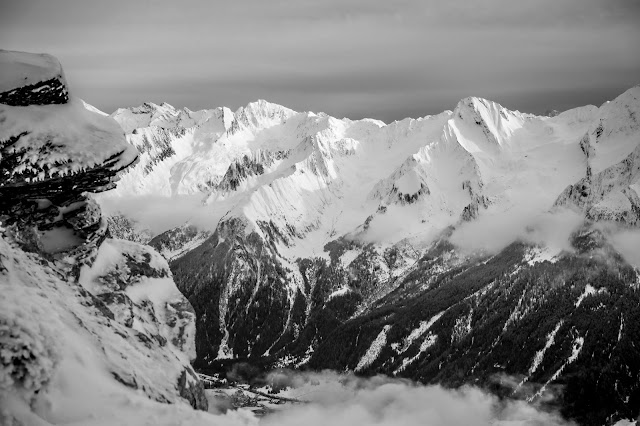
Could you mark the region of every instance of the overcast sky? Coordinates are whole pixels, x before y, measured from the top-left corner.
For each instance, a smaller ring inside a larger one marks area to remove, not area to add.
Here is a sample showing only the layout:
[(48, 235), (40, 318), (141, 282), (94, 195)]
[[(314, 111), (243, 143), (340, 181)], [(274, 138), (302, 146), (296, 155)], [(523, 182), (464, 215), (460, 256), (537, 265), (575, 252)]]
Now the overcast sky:
[(540, 113), (550, 108), (564, 109), (589, 103), (598, 105), (640, 82), (640, 0), (395, 0), (228, 0), (170, 1), (133, 0), (0, 0), (0, 43), (5, 49), (52, 53), (61, 60), (73, 92), (106, 112), (148, 101), (198, 109), (224, 105), (233, 109), (260, 98), (299, 110), (323, 111), (335, 116), (355, 118), (370, 117), (390, 121), (408, 116), (417, 117), (454, 108), (458, 100), (467, 96), (480, 96), (500, 102), (508, 108)]

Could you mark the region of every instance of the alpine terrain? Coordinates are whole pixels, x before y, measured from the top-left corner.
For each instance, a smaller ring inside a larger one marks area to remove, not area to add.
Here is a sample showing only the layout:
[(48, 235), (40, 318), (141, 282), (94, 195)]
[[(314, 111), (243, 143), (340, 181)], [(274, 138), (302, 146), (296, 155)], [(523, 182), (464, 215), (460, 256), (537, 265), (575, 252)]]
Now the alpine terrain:
[[(584, 106), (549, 117), (512, 111), (492, 101), (471, 96), (438, 115), (392, 122), (340, 119), (321, 113), (299, 112), (261, 100), (234, 111), (224, 108), (196, 111), (149, 103), (110, 114), (126, 133), (127, 141), (140, 152), (139, 162), (125, 171), (115, 189), (97, 197), (109, 212), (112, 236), (150, 244), (168, 260), (174, 281), (196, 311), (196, 369), (212, 373), (241, 360), (266, 367), (349, 370), (362, 375), (383, 374), (454, 387), (469, 384), (558, 410), (567, 418), (584, 425), (601, 425), (638, 417), (640, 410), (640, 203), (640, 85), (599, 106)], [(144, 211), (121, 208), (134, 200), (155, 200), (152, 207), (171, 219), (160, 226), (145, 219)], [(20, 169), (35, 185), (50, 174)], [(106, 243), (109, 252), (134, 247), (121, 243)], [(52, 208), (40, 203), (33, 220), (43, 220), (39, 210)], [(18, 129), (0, 138), (4, 141), (27, 130)]]

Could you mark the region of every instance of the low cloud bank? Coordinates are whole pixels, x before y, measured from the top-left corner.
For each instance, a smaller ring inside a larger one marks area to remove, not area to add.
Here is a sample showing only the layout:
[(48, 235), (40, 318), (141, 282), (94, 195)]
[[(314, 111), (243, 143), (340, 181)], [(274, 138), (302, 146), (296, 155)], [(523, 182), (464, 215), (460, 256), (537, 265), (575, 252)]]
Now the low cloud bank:
[(278, 372), (271, 375), (273, 382), (291, 386), (286, 395), (309, 401), (308, 404), (292, 405), (261, 419), (245, 417), (246, 425), (282, 426), (315, 425), (351, 426), (356, 425), (400, 426), (419, 425), (447, 426), (490, 425), (495, 426), (572, 425), (557, 414), (543, 411), (523, 401), (506, 401), (472, 387), (464, 387), (458, 390), (448, 390), (438, 386), (422, 386), (408, 381), (379, 376), (368, 378), (359, 378), (350, 374), (345, 375), (332, 372), (307, 373)]
[[(471, 253), (481, 251), (497, 253), (516, 240), (547, 247), (553, 252), (558, 253), (562, 251), (574, 252), (574, 248), (570, 245), (570, 236), (585, 224), (584, 216), (566, 208), (556, 208), (551, 211), (542, 211), (531, 203), (522, 202), (505, 211), (492, 211), (491, 207), (474, 220), (457, 225), (449, 240), (462, 251)], [(145, 229), (156, 235), (187, 223), (207, 231), (214, 231), (220, 220), (233, 206), (234, 200), (226, 200), (208, 205), (203, 204), (203, 194), (170, 197), (150, 196), (126, 197), (122, 198), (98, 196), (98, 200), (106, 215), (121, 214), (133, 221), (139, 226), (140, 230)], [(607, 234), (607, 239), (620, 254), (632, 265), (640, 268), (640, 230), (636, 230), (613, 223), (603, 223), (596, 226)], [(373, 234), (367, 233), (366, 242), (390, 242), (389, 237), (395, 235), (411, 220), (412, 212), (400, 211), (400, 216), (382, 215), (388, 222), (372, 223)], [(440, 234), (438, 229), (423, 228), (422, 234), (413, 234), (426, 244)], [(416, 230), (421, 228), (422, 223), (415, 223)]]
[(640, 229), (630, 229), (618, 227), (609, 227), (609, 240), (614, 248), (619, 252), (626, 261), (636, 268), (640, 268)]
[(568, 239), (584, 222), (584, 217), (568, 209), (561, 209), (551, 212), (539, 212), (524, 205), (503, 212), (495, 212), (488, 211), (472, 222), (463, 223), (452, 233), (451, 242), (462, 249), (469, 251), (485, 250), (489, 252), (498, 252), (516, 240), (520, 240), (534, 244), (547, 246), (558, 253), (562, 250), (573, 251)]
[(182, 225), (187, 222), (204, 230), (213, 231), (224, 213), (220, 208), (203, 204), (203, 194), (195, 195), (181, 195), (172, 197), (154, 196), (119, 197), (97, 196), (98, 201), (107, 215), (121, 214), (139, 225), (141, 229), (147, 229), (155, 235)]

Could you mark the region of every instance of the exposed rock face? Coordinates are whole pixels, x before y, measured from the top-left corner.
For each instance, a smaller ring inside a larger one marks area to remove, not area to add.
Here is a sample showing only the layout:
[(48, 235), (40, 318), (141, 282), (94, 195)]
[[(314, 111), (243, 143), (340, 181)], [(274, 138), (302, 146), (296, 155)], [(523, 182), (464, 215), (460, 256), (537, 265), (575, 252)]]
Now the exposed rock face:
[[(0, 51), (3, 78), (0, 82), (0, 258), (0, 342), (3, 348), (0, 358), (0, 402), (5, 401), (5, 395), (12, 395), (34, 407), (35, 414), (45, 419), (55, 418), (56, 403), (48, 412), (39, 399), (74, 398), (65, 394), (77, 389), (67, 383), (70, 377), (87, 369), (88, 393), (100, 394), (114, 380), (142, 392), (155, 401), (177, 403), (185, 399), (196, 408), (206, 410), (207, 404), (202, 388), (190, 364), (195, 357), (195, 315), (192, 307), (176, 288), (166, 261), (150, 247), (131, 242), (108, 239), (108, 228), (99, 206), (87, 193), (104, 191), (113, 188), (120, 172), (137, 161), (137, 150), (126, 142), (122, 131), (112, 119), (86, 109), (81, 101), (68, 96), (61, 67), (53, 57)], [(4, 79), (4, 71), (19, 75)]]
[(0, 93), (0, 103), (13, 106), (43, 105), (58, 104), (62, 104), (67, 103), (69, 99), (65, 84), (61, 75), (46, 81), (22, 87), (12, 90)]
[(188, 401), (192, 407), (206, 411), (208, 408), (208, 401), (205, 395), (203, 383), (199, 379), (195, 372), (191, 369), (185, 369), (179, 377), (177, 385), (180, 396)]

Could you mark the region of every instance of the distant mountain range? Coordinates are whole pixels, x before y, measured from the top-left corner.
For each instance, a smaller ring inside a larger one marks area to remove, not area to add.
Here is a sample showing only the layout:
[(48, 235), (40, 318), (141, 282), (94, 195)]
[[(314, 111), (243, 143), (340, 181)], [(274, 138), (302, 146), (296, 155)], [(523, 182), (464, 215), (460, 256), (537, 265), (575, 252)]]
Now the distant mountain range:
[(451, 112), (386, 124), (376, 120), (337, 119), (322, 113), (298, 112), (261, 100), (233, 112), (227, 108), (193, 111), (149, 103), (111, 113), (140, 153), (140, 160), (102, 200), (155, 196), (178, 200), (181, 195), (200, 196), (202, 213), (198, 223), (187, 221), (156, 236), (125, 212), (110, 217), (112, 235), (149, 243), (168, 258), (176, 283), (196, 311), (197, 368), (211, 371), (232, 359), (299, 368), (353, 370), (366, 375), (378, 372), (452, 386), (474, 382), (504, 394), (561, 407), (563, 414), (584, 424), (599, 424), (637, 415), (640, 404), (640, 272), (632, 254), (640, 251), (640, 85), (601, 106), (584, 106), (549, 117), (511, 111), (494, 102), (474, 97), (462, 99)]

